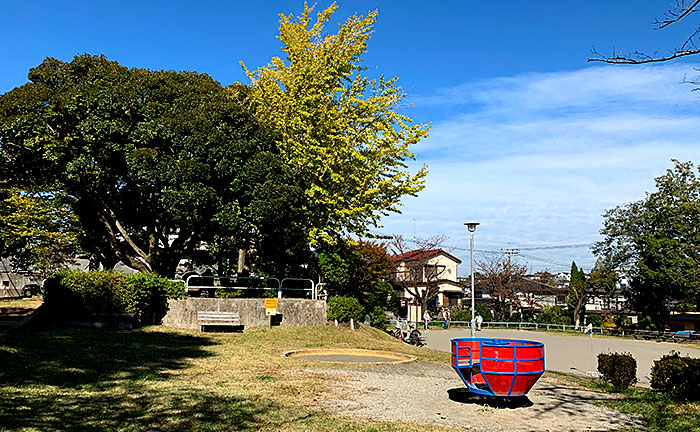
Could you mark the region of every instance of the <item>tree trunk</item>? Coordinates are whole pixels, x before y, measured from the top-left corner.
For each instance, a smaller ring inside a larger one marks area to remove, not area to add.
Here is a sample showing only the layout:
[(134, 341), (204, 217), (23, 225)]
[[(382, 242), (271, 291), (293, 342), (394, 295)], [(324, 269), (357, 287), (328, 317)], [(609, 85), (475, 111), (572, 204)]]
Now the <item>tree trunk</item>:
[(238, 257), (237, 274), (240, 275), (246, 275), (248, 274), (247, 270), (245, 266), (246, 256), (247, 250), (245, 249), (239, 249), (238, 252)]

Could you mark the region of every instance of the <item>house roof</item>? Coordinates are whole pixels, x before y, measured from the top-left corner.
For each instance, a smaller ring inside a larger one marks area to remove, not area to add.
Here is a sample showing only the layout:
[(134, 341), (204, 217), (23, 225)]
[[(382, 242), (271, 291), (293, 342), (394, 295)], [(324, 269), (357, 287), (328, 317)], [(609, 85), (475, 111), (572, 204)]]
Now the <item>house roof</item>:
[(461, 265), (462, 261), (440, 248), (441, 249), (427, 250), (419, 249), (406, 252), (401, 254), (393, 255), (392, 258), (394, 262), (409, 262), (416, 261), (427, 260), (442, 254), (443, 255)]

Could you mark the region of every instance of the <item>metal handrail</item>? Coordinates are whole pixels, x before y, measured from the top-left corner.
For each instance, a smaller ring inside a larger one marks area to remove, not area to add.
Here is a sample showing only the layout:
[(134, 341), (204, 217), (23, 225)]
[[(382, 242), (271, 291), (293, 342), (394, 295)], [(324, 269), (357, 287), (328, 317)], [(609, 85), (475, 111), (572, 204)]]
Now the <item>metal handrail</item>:
[[(316, 286), (312, 279), (304, 278), (283, 278), (280, 282), (280, 290), (278, 294), (278, 298), (281, 298), (282, 294), (282, 290), (302, 290), (306, 291), (311, 290), (311, 298), (315, 300), (316, 298)], [(283, 286), (285, 281), (305, 281), (310, 282), (312, 288), (288, 288)]]

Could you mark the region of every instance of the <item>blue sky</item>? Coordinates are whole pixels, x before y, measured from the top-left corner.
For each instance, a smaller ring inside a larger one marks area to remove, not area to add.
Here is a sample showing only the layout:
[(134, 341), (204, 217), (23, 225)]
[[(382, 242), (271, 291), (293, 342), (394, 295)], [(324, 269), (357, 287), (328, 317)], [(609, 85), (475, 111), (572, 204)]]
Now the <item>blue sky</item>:
[[(692, 125), (700, 116), (699, 94), (681, 80), (695, 77), (700, 57), (651, 67), (608, 66), (585, 62), (593, 46), (606, 55), (614, 49), (662, 54), (685, 39), (694, 22), (680, 22), (663, 31), (654, 30), (651, 21), (661, 17), (671, 2), (609, 1), (564, 2), (460, 1), (347, 1), (341, 2), (337, 19), (379, 8), (379, 19), (364, 62), (370, 74), (398, 75), (408, 97), (404, 111), (416, 121), (432, 123), (430, 137), (415, 147), (419, 160), (412, 166), (429, 165), (428, 187), (416, 198), (404, 199), (403, 214), (388, 217), (378, 232), (425, 236), (443, 233), (454, 254), (467, 261), (468, 238), (462, 222), (475, 220), (482, 223), (476, 235), (476, 249), (521, 248), (530, 269), (567, 270), (572, 259), (589, 271), (595, 260), (586, 246), (556, 249), (551, 246), (587, 244), (598, 240), (604, 210), (642, 197), (653, 188), (653, 179), (672, 166), (671, 158), (700, 162), (700, 151)], [(277, 35), (278, 13), (299, 13), (304, 3), (296, 1), (229, 2), (129, 1), (110, 2), (46, 1), (21, 2), (1, 0), (3, 43), (0, 47), (0, 94), (26, 82), (27, 71), (48, 56), (68, 61), (77, 53), (104, 54), (126, 66), (206, 72), (225, 85), (246, 80), (238, 61), (254, 69), (280, 53)], [(462, 265), (459, 273), (468, 273), (468, 265)], [(331, 3), (319, 1), (318, 8)]]

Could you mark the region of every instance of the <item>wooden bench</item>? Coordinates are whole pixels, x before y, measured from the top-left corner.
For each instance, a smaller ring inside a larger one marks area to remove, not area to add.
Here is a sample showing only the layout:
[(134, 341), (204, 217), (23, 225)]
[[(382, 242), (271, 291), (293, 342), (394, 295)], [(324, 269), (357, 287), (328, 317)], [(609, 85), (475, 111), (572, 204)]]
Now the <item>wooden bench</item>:
[(228, 328), (237, 327), (242, 327), (240, 320), (239, 314), (230, 312), (221, 312), (201, 311), (197, 313), (197, 318), (201, 331), (205, 331), (205, 327), (224, 327)]

